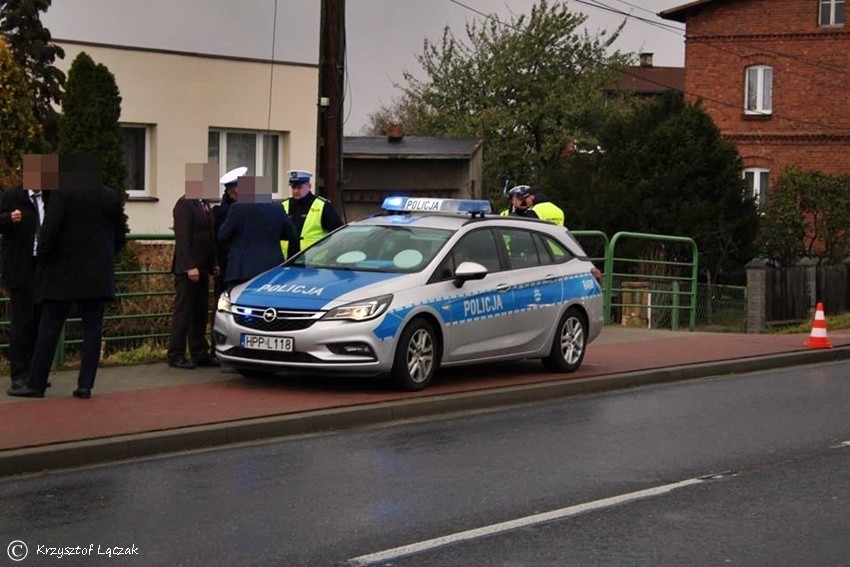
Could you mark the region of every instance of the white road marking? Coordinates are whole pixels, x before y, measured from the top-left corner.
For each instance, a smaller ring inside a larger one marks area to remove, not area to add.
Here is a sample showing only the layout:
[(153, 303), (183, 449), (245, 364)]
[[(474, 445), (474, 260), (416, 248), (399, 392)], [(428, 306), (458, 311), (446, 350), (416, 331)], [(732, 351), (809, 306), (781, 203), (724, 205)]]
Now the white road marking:
[(560, 519), (641, 499), (665, 494), (677, 489), (708, 481), (704, 478), (692, 478), (678, 482), (563, 508), (456, 533), (349, 559), (345, 565), (364, 566), (395, 559), (463, 541), (471, 540), (550, 521)]
[(833, 447), (834, 448), (850, 447), (850, 441), (845, 441), (838, 444)]

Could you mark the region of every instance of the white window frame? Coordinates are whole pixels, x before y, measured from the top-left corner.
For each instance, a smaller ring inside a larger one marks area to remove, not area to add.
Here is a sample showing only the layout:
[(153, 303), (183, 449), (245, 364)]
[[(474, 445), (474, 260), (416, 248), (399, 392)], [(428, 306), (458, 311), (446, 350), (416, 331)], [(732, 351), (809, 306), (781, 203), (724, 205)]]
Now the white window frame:
[(284, 138), (282, 132), (228, 128), (209, 127), (208, 134), (215, 131), (219, 136), (219, 164), (220, 176), (226, 172), (227, 156), (227, 134), (255, 134), (255, 162), (253, 166), (254, 175), (259, 175), (264, 169), (264, 150), (265, 136), (276, 136), (278, 141), (277, 169), (278, 175), (277, 183), (273, 188), (273, 197), (282, 198), (285, 173), (283, 167), (283, 148)]
[[(818, 10), (819, 26), (842, 26), (845, 24), (846, 16), (846, 0), (820, 0)], [(842, 21), (837, 21), (837, 14), (839, 5), (843, 7), (845, 11), (841, 20)], [(825, 21), (823, 17), (824, 8), (829, 8), (829, 15), (827, 20)]]
[(129, 199), (151, 197), (151, 180), (152, 176), (151, 167), (151, 148), (152, 132), (154, 125), (150, 124), (134, 123), (119, 123), (120, 128), (144, 129), (145, 134), (144, 151), (144, 187), (140, 188), (131, 188), (127, 186), (129, 179), (125, 180), (125, 188)]
[[(746, 180), (748, 172), (752, 174), (753, 182), (751, 186), (748, 186), (748, 190), (754, 199), (756, 204), (759, 209), (764, 209), (767, 204), (770, 169), (765, 168), (755, 167), (745, 168), (742, 173), (742, 177)], [(768, 186), (762, 187), (762, 177), (766, 174)]]
[[(745, 68), (745, 79), (744, 102), (745, 114), (752, 115), (772, 115), (773, 83), (773, 67), (766, 65), (753, 65)], [(749, 108), (750, 93), (753, 88), (755, 90), (756, 98), (756, 108)], [(750, 70), (755, 70), (757, 75), (755, 84), (750, 83)], [(766, 84), (765, 77), (769, 69), (770, 73), (770, 79), (769, 84)], [(770, 100), (765, 102), (766, 94), (770, 92)]]

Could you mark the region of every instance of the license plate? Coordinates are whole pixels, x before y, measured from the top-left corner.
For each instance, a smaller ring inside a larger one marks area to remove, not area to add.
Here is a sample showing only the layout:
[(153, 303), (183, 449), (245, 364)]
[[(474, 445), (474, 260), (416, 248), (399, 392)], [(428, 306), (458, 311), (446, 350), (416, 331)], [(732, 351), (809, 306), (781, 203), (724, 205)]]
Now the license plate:
[(241, 334), (241, 347), (246, 348), (260, 350), (282, 352), (292, 352), (294, 349), (294, 340), (290, 337), (285, 337), (265, 336), (246, 334)]

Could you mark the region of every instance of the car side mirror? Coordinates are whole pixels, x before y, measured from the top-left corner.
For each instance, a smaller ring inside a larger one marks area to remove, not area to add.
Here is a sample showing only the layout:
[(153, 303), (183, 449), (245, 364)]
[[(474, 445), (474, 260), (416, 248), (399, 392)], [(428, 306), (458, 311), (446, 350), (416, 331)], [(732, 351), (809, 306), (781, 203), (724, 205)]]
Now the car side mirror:
[(487, 275), (488, 271), (486, 267), (478, 263), (469, 261), (465, 261), (460, 264), (455, 271), (454, 282), (455, 287), (460, 288), (467, 280), (478, 280), (482, 279)]

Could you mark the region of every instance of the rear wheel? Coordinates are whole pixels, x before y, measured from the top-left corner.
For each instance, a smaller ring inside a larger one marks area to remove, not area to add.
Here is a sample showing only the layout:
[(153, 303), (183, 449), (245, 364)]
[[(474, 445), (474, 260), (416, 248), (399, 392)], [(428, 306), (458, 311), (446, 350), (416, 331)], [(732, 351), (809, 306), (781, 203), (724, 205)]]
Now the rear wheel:
[(559, 321), (549, 355), (541, 360), (546, 369), (553, 372), (573, 372), (580, 367), (586, 350), (587, 330), (587, 324), (581, 312), (574, 308), (569, 308)]
[(415, 319), (403, 330), (396, 349), (391, 375), (396, 385), (403, 390), (410, 391), (420, 390), (429, 384), (438, 367), (436, 334), (433, 325), (425, 319)]

